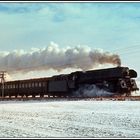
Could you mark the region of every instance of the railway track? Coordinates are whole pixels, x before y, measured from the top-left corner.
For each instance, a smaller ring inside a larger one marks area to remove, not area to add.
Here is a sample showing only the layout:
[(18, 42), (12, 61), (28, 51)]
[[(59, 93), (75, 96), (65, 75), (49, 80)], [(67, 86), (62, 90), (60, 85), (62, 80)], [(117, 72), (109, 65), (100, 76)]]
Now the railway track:
[(113, 101), (124, 101), (128, 100), (133, 101), (140, 101), (140, 96), (131, 96), (127, 97), (123, 96), (120, 96), (116, 97), (48, 97), (50, 98), (46, 97), (14, 97), (8, 98), (10, 97), (0, 98), (0, 101), (27, 101), (34, 100), (38, 100), (42, 101), (40, 100), (49, 101), (76, 101), (80, 100), (91, 101), (104, 101), (108, 100)]

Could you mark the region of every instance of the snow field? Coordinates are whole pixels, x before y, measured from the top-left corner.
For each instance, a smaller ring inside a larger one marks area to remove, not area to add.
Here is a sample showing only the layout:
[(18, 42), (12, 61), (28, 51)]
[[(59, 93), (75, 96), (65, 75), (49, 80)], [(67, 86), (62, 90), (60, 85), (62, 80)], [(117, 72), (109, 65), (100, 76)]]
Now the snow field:
[(23, 138), (21, 137), (29, 138), (37, 138), (60, 137), (67, 137), (65, 138), (74, 137), (85, 137), (89, 138), (104, 137), (110, 138), (114, 137), (121, 138), (125, 137), (128, 138), (136, 138), (140, 137), (140, 101), (0, 101), (0, 138)]

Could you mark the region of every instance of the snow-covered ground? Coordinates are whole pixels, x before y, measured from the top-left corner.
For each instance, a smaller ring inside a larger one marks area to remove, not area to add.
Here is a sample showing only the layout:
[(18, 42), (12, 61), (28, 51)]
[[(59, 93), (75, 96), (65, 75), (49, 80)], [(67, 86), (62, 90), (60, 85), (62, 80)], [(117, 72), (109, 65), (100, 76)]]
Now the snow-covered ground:
[(0, 101), (0, 138), (18, 138), (22, 137), (30, 138), (30, 137), (34, 138), (63, 137), (67, 138), (72, 137), (77, 137), (81, 138), (86, 137), (90, 138), (99, 137), (115, 138), (117, 137), (121, 138), (125, 137), (130, 138), (140, 138), (140, 101), (47, 101)]

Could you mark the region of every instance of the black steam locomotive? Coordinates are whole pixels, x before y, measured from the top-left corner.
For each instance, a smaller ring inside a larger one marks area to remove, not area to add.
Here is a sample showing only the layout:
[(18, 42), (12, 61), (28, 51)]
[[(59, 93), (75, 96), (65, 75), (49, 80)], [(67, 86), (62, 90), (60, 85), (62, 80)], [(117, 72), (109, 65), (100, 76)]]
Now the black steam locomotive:
[(74, 96), (74, 92), (85, 85), (94, 85), (100, 89), (117, 94), (124, 95), (122, 94), (130, 95), (132, 91), (134, 91), (139, 90), (134, 79), (132, 79), (137, 77), (137, 72), (134, 70), (127, 67), (117, 67), (113, 68), (104, 69), (85, 71), (86, 72), (80, 71), (74, 72), (70, 74), (61, 75), (57, 75), (52, 77), (33, 79), (23, 80), (11, 81), (5, 82), (4, 85), (0, 84), (0, 97), (8, 97), (15, 96), (13, 97), (22, 96), (20, 97), (26, 96), (26, 97), (30, 96), (35, 97), (37, 96), (44, 97), (44, 95), (48, 97), (69, 97)]

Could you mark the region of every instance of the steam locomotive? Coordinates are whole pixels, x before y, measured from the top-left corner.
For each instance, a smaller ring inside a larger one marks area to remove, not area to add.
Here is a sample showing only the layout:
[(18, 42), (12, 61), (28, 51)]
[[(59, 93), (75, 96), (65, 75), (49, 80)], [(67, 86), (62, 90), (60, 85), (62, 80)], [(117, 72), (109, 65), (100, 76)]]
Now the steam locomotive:
[(12, 81), (8, 81), (3, 84), (1, 82), (0, 87), (0, 97), (6, 97), (11, 98), (13, 95), (15, 98), (19, 96), (23, 97), (23, 96), (27, 97), (30, 96), (34, 97), (38, 96), (43, 97), (45, 96), (50, 97), (70, 97), (74, 96), (74, 92), (85, 85), (94, 85), (100, 89), (102, 89), (106, 91), (114, 93), (117, 95), (122, 95), (127, 94), (125, 95), (130, 95), (132, 91), (134, 91), (139, 90), (136, 83), (134, 78), (138, 77), (137, 76), (137, 72), (134, 70), (127, 67), (117, 67), (113, 68), (102, 69), (85, 71), (79, 71), (73, 72), (69, 74), (56, 75), (52, 77), (39, 78), (35, 79), (20, 80)]

